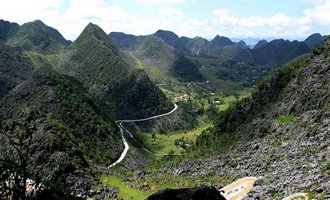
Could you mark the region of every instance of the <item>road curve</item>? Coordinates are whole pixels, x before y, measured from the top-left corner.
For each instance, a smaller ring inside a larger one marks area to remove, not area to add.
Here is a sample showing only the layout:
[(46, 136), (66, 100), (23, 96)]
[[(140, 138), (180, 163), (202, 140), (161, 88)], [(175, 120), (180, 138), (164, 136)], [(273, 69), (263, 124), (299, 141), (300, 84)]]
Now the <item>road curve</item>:
[[(116, 120), (117, 125), (120, 129), (121, 136), (125, 147), (120, 157), (115, 162), (108, 166), (108, 168), (112, 168), (113, 167), (122, 161), (126, 156), (129, 149), (129, 146), (124, 136), (124, 131), (126, 131), (134, 141), (135, 139), (131, 133), (121, 124), (123, 123), (134, 122), (138, 122), (145, 121), (162, 117), (166, 116), (171, 114), (177, 110), (178, 106), (174, 103), (174, 107), (170, 112), (154, 116), (148, 118), (129, 120)], [(151, 153), (150, 151), (144, 148), (142, 148), (146, 151), (150, 153)]]
[(140, 119), (126, 120), (117, 120), (114, 122), (119, 123), (134, 122), (138, 122), (145, 121), (157, 118), (163, 117), (171, 114), (177, 110), (178, 106), (175, 104), (174, 103), (174, 107), (170, 112), (163, 114), (154, 116), (147, 118)]

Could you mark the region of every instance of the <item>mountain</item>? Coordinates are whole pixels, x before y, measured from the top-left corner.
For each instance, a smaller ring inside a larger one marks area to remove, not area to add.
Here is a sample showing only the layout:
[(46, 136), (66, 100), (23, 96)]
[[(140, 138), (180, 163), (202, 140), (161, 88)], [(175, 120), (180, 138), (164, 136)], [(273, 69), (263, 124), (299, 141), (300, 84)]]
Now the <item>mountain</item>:
[(120, 118), (127, 118), (149, 116), (158, 113), (162, 113), (171, 109), (172, 105), (166, 98), (164, 94), (151, 82), (145, 72), (141, 70), (134, 69), (134, 67), (124, 61), (124, 56), (109, 37), (101, 28), (94, 24), (89, 23), (74, 43), (68, 47), (68, 51), (59, 58), (54, 58), (53, 62), (57, 71), (66, 74), (75, 78), (83, 84), (87, 88), (89, 92), (103, 99), (109, 107), (108, 112), (115, 114)]
[(184, 36), (179, 38), (176, 34), (170, 31), (160, 30), (153, 34), (167, 43), (167, 44), (175, 49), (185, 56), (195, 56), (204, 57), (202, 56), (211, 57), (216, 57), (219, 52), (215, 45), (214, 45), (207, 40), (201, 37), (189, 38)]
[(295, 58), (303, 54), (310, 52), (310, 48), (303, 42), (301, 42), (295, 41), (291, 42), (287, 40), (279, 39), (271, 41), (270, 42), (252, 50), (252, 54), (254, 59), (254, 63), (258, 65), (265, 66), (273, 67), (277, 66), (282, 65)]
[(60, 43), (66, 46), (68, 46), (71, 42), (67, 40), (63, 37), (59, 31), (51, 27), (46, 25), (40, 20), (36, 20), (32, 23), (34, 23), (41, 29), (46, 30), (46, 31), (49, 35), (51, 38)]
[(262, 40), (258, 41), (258, 42), (254, 47), (253, 49), (257, 49), (267, 44), (268, 42), (265, 40)]
[(235, 43), (236, 45), (244, 49), (247, 48), (249, 48), (243, 40), (238, 41), (240, 42)]
[[(248, 196), (248, 199), (272, 199), (275, 195), (279, 199), (299, 191), (318, 191), (313, 194), (315, 199), (321, 199), (328, 194), (329, 166), (329, 160), (326, 155), (330, 154), (329, 145), (330, 140), (329, 136), (330, 104), (330, 38), (328, 37), (321, 48), (314, 50), (312, 54), (306, 55), (291, 62), (284, 68), (278, 71), (272, 76), (267, 78), (260, 82), (252, 96), (239, 102), (220, 114), (215, 122), (215, 127), (201, 135), (197, 141), (198, 151), (205, 150), (212, 159), (207, 159), (203, 156), (203, 162), (197, 161), (183, 161), (184, 165), (189, 167), (170, 168), (169, 171), (188, 171), (196, 176), (196, 169), (204, 169), (208, 170), (210, 165), (216, 166), (220, 163), (226, 163), (220, 170), (216, 170), (214, 174), (223, 174), (234, 177), (251, 176), (260, 177), (254, 188)], [(285, 184), (286, 180), (290, 180), (290, 184)], [(300, 181), (304, 179), (304, 184)]]
[(158, 31), (154, 33), (154, 35), (160, 38), (170, 46), (175, 48), (178, 44), (179, 39), (178, 35), (177, 35), (174, 33), (170, 31), (162, 30), (158, 30)]
[[(150, 35), (145, 38), (139, 49), (136, 50), (135, 54), (146, 62), (154, 66), (159, 68), (164, 71), (168, 75), (175, 78), (180, 81), (185, 82), (201, 82), (205, 80), (199, 72), (198, 67), (178, 52), (176, 50), (169, 46), (163, 41), (154, 35)], [(159, 77), (161, 82), (162, 77)], [(156, 79), (158, 77), (152, 77)]]
[[(77, 81), (70, 77), (65, 76), (46, 68), (41, 68), (35, 72), (32, 77), (15, 88), (0, 102), (0, 119), (2, 122), (0, 126), (0, 137), (2, 138), (0, 148), (10, 150), (19, 143), (5, 143), (8, 137), (15, 141), (22, 137), (28, 137), (30, 140), (23, 140), (23, 145), (27, 145), (28, 161), (28, 178), (47, 184), (50, 180), (54, 185), (58, 182), (77, 188), (83, 189), (89, 185), (88, 179), (84, 180), (80, 178), (94, 176), (91, 170), (95, 164), (99, 164), (108, 165), (119, 157), (124, 147), (118, 130), (113, 120), (106, 117), (101, 110), (101, 105), (99, 101), (91, 96)], [(17, 163), (21, 161), (22, 157), (18, 157)], [(28, 134), (24, 136), (23, 133)]]
[(196, 37), (192, 39), (184, 38), (179, 40), (181, 40), (181, 44), (188, 50), (188, 52), (187, 56), (208, 57), (217, 57), (221, 54), (221, 50), (207, 40), (201, 37)]
[(304, 42), (305, 42), (305, 43), (309, 48), (313, 48), (318, 47), (320, 46), (324, 39), (324, 38), (321, 34), (317, 33), (316, 33), (314, 34), (313, 34), (307, 38), (306, 38)]
[[(146, 36), (137, 36), (129, 35), (122, 33), (109, 33), (110, 38), (114, 40), (116, 44), (119, 48), (127, 53), (132, 56), (138, 66), (146, 71), (152, 80), (157, 83), (164, 83), (173, 80), (178, 80), (182, 82), (200, 82), (205, 80), (199, 72), (197, 66), (190, 61), (178, 51), (156, 35), (160, 35), (164, 36), (168, 35), (172, 36), (174, 34), (172, 32), (164, 31), (159, 30), (155, 34)], [(178, 38), (177, 36), (173, 38)]]
[(6, 44), (16, 47), (20, 48), (25, 51), (35, 51), (42, 54), (47, 53), (55, 53), (60, 51), (70, 44), (70, 42), (64, 39), (62, 35), (56, 30), (46, 25), (39, 20), (35, 21), (26, 23), (19, 27), (6, 38)]
[(215, 46), (222, 47), (228, 46), (230, 45), (234, 45), (234, 41), (233, 43), (229, 38), (222, 36), (220, 37), (219, 35), (215, 35), (217, 36), (212, 40), (211, 39), (211, 43), (215, 45)]
[(14, 33), (19, 29), (19, 25), (17, 23), (13, 23), (0, 19), (0, 39), (1, 41), (5, 41)]
[(25, 57), (22, 53), (15, 50), (15, 49), (4, 44), (0, 41), (0, 100), (11, 90), (16, 86), (31, 77), (34, 70), (33, 64), (32, 64), (30, 60)]
[(109, 35), (109, 36), (115, 43), (120, 50), (125, 51), (131, 51), (137, 48), (141, 44), (145, 37), (146, 36), (135, 36), (130, 34), (126, 34), (121, 32), (111, 32)]

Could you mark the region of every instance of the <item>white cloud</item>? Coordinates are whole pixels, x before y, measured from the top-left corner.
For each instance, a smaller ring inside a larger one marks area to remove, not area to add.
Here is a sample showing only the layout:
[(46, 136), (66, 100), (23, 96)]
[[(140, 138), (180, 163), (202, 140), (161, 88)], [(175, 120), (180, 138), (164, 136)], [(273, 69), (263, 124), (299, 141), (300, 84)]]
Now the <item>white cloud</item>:
[(141, 2), (146, 3), (161, 4), (168, 4), (179, 3), (183, 3), (186, 1), (184, 0), (138, 0)]
[(316, 23), (320, 23), (322, 25), (329, 26), (330, 24), (330, 1), (320, 1), (316, 7), (312, 9), (309, 9), (305, 10), (304, 15), (305, 13), (305, 17), (311, 20)]
[(3, 19), (14, 21), (18, 23), (23, 23), (37, 19), (47, 19), (52, 18), (57, 16), (57, 8), (60, 6), (61, 0), (47, 0), (49, 1), (37, 0), (22, 1), (18, 0), (9, 0), (11, 1), (1, 2), (0, 12)]
[(32, 0), (26, 1), (14, 0), (4, 2), (0, 8), (1, 18), (20, 23), (20, 24), (37, 19), (41, 19), (48, 25), (57, 29), (68, 39), (75, 39), (89, 22), (96, 23), (107, 32), (114, 31), (121, 31), (134, 34), (150, 34), (160, 29), (165, 29), (174, 31), (179, 35), (183, 35), (191, 37), (198, 36), (202, 36), (208, 38), (212, 38), (217, 34), (238, 38), (251, 37), (275, 37), (302, 38), (315, 31), (315, 27), (322, 27), (330, 32), (330, 28), (325, 28), (330, 26), (330, 0), (316, 0), (311, 8), (304, 11), (300, 17), (292, 17), (280, 12), (268, 17), (257, 15), (253, 15), (242, 17), (234, 13), (227, 9), (215, 9), (211, 12), (211, 17), (202, 19), (190, 17), (185, 17), (183, 12), (168, 5), (161, 5), (168, 3), (187, 3), (201, 1), (197, 0), (133, 0), (135, 1), (149, 3), (158, 3), (156, 10), (157, 14), (152, 17), (146, 18), (144, 14), (130, 11), (130, 12), (117, 5), (109, 5), (108, 0), (69, 0), (69, 5), (65, 12), (60, 11), (61, 4), (63, 0)]
[(175, 15), (180, 15), (182, 13), (181, 10), (172, 8), (173, 7), (166, 6), (164, 7), (162, 7), (159, 11), (160, 14), (165, 16), (168, 15), (168, 16)]

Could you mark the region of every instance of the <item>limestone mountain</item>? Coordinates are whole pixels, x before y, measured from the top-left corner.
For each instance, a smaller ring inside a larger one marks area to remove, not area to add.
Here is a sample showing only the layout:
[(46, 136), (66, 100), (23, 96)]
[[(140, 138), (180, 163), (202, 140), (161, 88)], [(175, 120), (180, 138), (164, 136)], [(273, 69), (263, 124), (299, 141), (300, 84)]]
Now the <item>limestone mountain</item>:
[(173, 47), (174, 48), (178, 47), (179, 39), (180, 39), (174, 32), (163, 30), (158, 30), (158, 31), (154, 33), (154, 35), (160, 38), (169, 45)]
[(125, 61), (123, 55), (115, 44), (101, 28), (94, 24), (89, 23), (74, 43), (70, 45), (67, 52), (54, 60), (55, 68), (60, 72), (66, 74), (75, 78), (83, 84), (87, 88), (89, 92), (101, 98), (109, 108), (109, 112), (115, 112), (118, 117), (123, 117), (127, 118), (141, 116), (149, 116), (158, 113), (162, 113), (171, 109), (172, 105), (166, 98), (164, 94), (150, 81), (147, 75), (144, 71), (136, 69)]
[[(147, 36), (139, 48), (135, 52), (135, 54), (146, 62), (155, 66), (162, 70), (167, 74), (175, 78), (180, 81), (185, 82), (201, 82), (205, 80), (199, 72), (197, 66), (190, 61), (173, 48), (169, 46), (163, 41), (155, 36), (151, 35)], [(159, 82), (161, 82), (161, 77), (158, 76)], [(154, 77), (155, 79), (158, 77)]]
[[(136, 61), (141, 68), (145, 70), (153, 81), (157, 83), (163, 83), (172, 80), (177, 80), (183, 82), (200, 82), (205, 80), (199, 72), (197, 66), (190, 61), (178, 51), (161, 39), (155, 36), (156, 34), (152, 35), (144, 36), (137, 36), (127, 35), (115, 33), (110, 33), (110, 37), (113, 38), (117, 46), (127, 53), (133, 56)], [(162, 33), (158, 30), (157, 34)]]
[(222, 36), (221, 37), (218, 35), (216, 35), (214, 39), (210, 40), (212, 41), (210, 42), (216, 46), (221, 47), (229, 46), (230, 45), (234, 45), (234, 44), (229, 38)]
[(324, 38), (321, 34), (317, 33), (313, 34), (304, 40), (305, 44), (310, 48), (312, 48), (319, 47), (323, 41), (324, 39)]
[(258, 42), (254, 47), (253, 49), (257, 49), (267, 44), (268, 42), (265, 40), (262, 40), (258, 41)]
[(39, 20), (34, 20), (36, 21), (26, 23), (21, 26), (17, 28), (7, 37), (5, 41), (8, 45), (20, 48), (25, 51), (35, 51), (39, 53), (53, 53), (58, 52), (67, 46), (70, 42), (64, 39), (62, 35), (56, 30), (46, 25)]
[(109, 35), (109, 36), (115, 43), (120, 50), (127, 52), (127, 51), (131, 51), (137, 48), (141, 43), (144, 40), (145, 36), (137, 36), (120, 32), (111, 32)]
[[(210, 162), (214, 163), (218, 160), (226, 164), (219, 173), (238, 177), (250, 175), (262, 178), (247, 199), (272, 199), (276, 193), (276, 198), (280, 199), (293, 193), (303, 191), (316, 191), (316, 199), (322, 199), (328, 194), (329, 166), (329, 133), (330, 77), (330, 38), (328, 37), (322, 47), (315, 50), (310, 54), (291, 62), (284, 68), (278, 71), (272, 76), (265, 79), (259, 83), (256, 90), (251, 97), (243, 100), (226, 111), (221, 112), (215, 123), (214, 129), (204, 133), (197, 141), (199, 148), (207, 151), (212, 146), (210, 153), (216, 157), (205, 162)], [(192, 169), (201, 168), (209, 164), (197, 165), (198, 161), (184, 164)], [(308, 168), (309, 172), (305, 173), (304, 168)], [(290, 180), (290, 184), (285, 184), (286, 180)], [(213, 151), (222, 153), (211, 153)], [(186, 169), (178, 169), (183, 171)]]
[(235, 43), (235, 45), (236, 45), (244, 49), (249, 48), (245, 42), (246, 41), (241, 40), (240, 41)]
[(221, 54), (221, 50), (207, 40), (201, 37), (196, 37), (192, 39), (186, 38), (184, 38), (181, 42), (181, 43), (188, 51), (187, 57), (188, 56), (207, 57), (217, 57)]
[[(32, 179), (38, 182), (46, 183), (50, 181), (54, 183), (59, 182), (77, 188), (89, 186), (88, 182), (83, 183), (86, 185), (77, 185), (77, 179), (83, 177), (92, 177), (91, 170), (95, 164), (99, 164), (108, 165), (120, 156), (123, 149), (122, 141), (115, 124), (113, 120), (106, 117), (101, 110), (101, 103), (90, 95), (77, 81), (70, 77), (62, 75), (56, 72), (46, 68), (41, 68), (35, 72), (32, 77), (15, 88), (0, 102), (0, 133), (1, 141), (0, 148), (5, 149), (10, 153), (10, 149), (15, 148), (15, 144), (6, 141), (15, 141), (25, 136), (17, 134), (25, 131), (29, 140), (22, 140), (22, 144), (27, 146), (29, 151), (28, 162), (28, 178)], [(9, 156), (16, 156), (16, 154), (9, 154)], [(20, 159), (14, 162), (20, 162)]]
[(6, 45), (0, 41), (0, 100), (11, 90), (16, 86), (31, 77), (34, 70), (34, 68), (30, 60), (24, 56), (21, 52), (16, 51), (15, 49), (11, 47)]
[(252, 50), (253, 59), (255, 64), (263, 66), (267, 66), (272, 67), (285, 64), (286, 63), (294, 58), (295, 58), (306, 53), (310, 52), (310, 48), (303, 42), (294, 41), (292, 42), (287, 40), (279, 39), (275, 39), (277, 40), (270, 41), (270, 42)]
[(13, 34), (19, 29), (19, 25), (17, 23), (13, 23), (0, 19), (0, 40), (5, 41)]

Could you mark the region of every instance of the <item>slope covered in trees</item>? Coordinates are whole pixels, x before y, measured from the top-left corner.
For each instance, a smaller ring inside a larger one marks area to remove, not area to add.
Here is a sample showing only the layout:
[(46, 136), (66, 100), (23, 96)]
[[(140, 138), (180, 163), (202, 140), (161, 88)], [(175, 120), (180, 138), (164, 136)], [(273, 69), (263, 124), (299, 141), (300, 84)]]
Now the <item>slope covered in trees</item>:
[(26, 182), (20, 179), (24, 177), (31, 179), (39, 183), (45, 184), (50, 183), (54, 184), (58, 183), (67, 185), (76, 189), (82, 189), (90, 184), (87, 178), (84, 184), (80, 185), (75, 183), (82, 177), (89, 177), (93, 176), (91, 172), (95, 164), (108, 165), (120, 156), (123, 149), (123, 145), (117, 128), (112, 119), (107, 118), (100, 109), (100, 102), (91, 97), (83, 87), (76, 80), (58, 73), (49, 69), (42, 68), (36, 71), (32, 78), (29, 79), (10, 92), (0, 103), (0, 118), (1, 122), (0, 131), (1, 142), (0, 147), (3, 150), (0, 156), (0, 166), (2, 170), (15, 175), (18, 180), (13, 189), (21, 187)]
[(53, 58), (53, 63), (57, 71), (66, 74), (75, 78), (83, 84), (87, 88), (89, 92), (101, 98), (110, 109), (108, 110), (110, 115), (113, 114), (120, 118), (126, 117), (127, 118), (147, 116), (165, 112), (170, 110), (172, 106), (163, 93), (150, 81), (148, 77), (143, 70), (138, 70), (126, 62), (123, 55), (110, 38), (104, 32), (101, 28), (94, 24), (89, 24), (84, 30), (73, 44), (69, 46), (68, 50), (63, 54), (58, 55)]
[(14, 87), (30, 77), (31, 76), (34, 69), (34, 68), (31, 62), (20, 52), (15, 51), (14, 49), (4, 44), (0, 41), (0, 100), (7, 94), (8, 94), (10, 90), (14, 88)]

